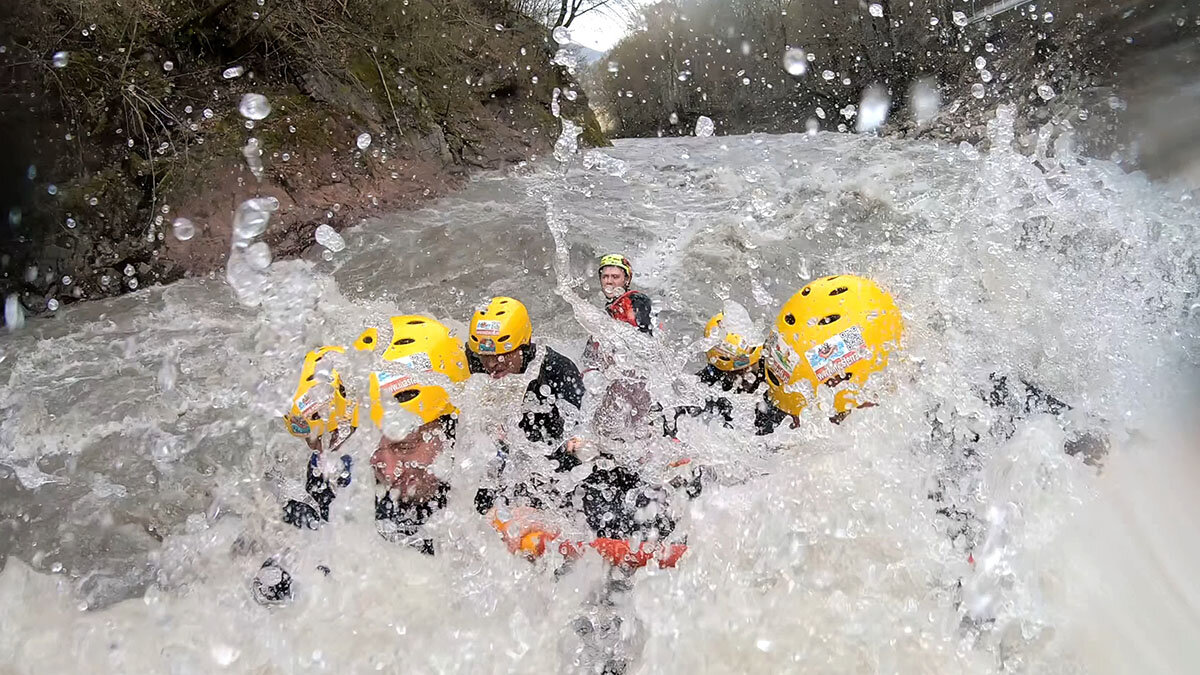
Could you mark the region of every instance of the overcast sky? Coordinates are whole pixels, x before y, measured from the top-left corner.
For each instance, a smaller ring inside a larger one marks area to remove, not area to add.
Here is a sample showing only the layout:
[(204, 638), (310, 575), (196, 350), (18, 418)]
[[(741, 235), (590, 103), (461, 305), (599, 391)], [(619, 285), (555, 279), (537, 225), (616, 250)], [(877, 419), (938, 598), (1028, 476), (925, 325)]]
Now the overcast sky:
[[(573, 41), (584, 46), (604, 52), (610, 50), (628, 31), (628, 26), (623, 17), (623, 13), (610, 12), (600, 9), (585, 14), (574, 21), (571, 28)], [(645, 5), (650, 3), (644, 0), (637, 4)]]

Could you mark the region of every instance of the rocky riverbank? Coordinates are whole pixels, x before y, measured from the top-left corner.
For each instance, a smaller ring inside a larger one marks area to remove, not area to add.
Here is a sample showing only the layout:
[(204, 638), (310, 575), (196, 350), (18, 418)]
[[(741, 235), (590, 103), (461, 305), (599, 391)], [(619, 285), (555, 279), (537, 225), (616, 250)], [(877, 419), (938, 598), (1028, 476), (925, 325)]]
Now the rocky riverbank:
[(280, 205), (264, 238), (275, 258), (295, 256), (313, 244), (313, 231), (323, 223), (339, 230), (375, 213), (411, 207), (456, 188), (473, 169), (493, 169), (548, 153), (561, 127), (550, 106), (558, 88), (557, 109), (584, 127), (583, 144), (606, 145), (582, 92), (566, 68), (550, 64), (558, 47), (544, 27), (489, 0), (390, 3), (379, 0), (303, 0), (293, 3), (142, 0), (50, 0), (44, 3), (13, 3), (0, 10), (0, 67), (7, 71), (0, 111), (12, 143), (0, 166), (3, 226), (0, 230), (0, 295), (16, 297), (26, 312), (40, 312), (74, 300), (109, 296), (150, 284), (218, 271), (228, 255), (234, 209), (253, 195), (275, 197)]

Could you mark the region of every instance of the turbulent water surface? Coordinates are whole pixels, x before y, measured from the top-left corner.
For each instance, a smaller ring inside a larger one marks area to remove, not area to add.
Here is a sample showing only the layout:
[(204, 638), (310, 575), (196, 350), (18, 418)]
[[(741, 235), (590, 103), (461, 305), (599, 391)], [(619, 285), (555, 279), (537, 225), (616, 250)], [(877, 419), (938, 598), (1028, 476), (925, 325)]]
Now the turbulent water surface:
[[(991, 130), (994, 151), (832, 134), (621, 141), (610, 151), (476, 179), (468, 188), (427, 208), (363, 224), (334, 258), (275, 263), (262, 307), (243, 307), (223, 281), (187, 281), (111, 300), (75, 305), (0, 340), (0, 560), (0, 649), (11, 672), (238, 672), (555, 672), (592, 664), (573, 620), (596, 609), (606, 570), (593, 559), (556, 579), (552, 558), (533, 564), (509, 555), (462, 488), (428, 528), (440, 546), (436, 558), (384, 541), (374, 532), (369, 481), (362, 475), (338, 498), (330, 526), (301, 533), (279, 523), (279, 497), (301, 479), (308, 452), (279, 422), (306, 349), (341, 342), (397, 313), (427, 313), (461, 330), (477, 303), (495, 294), (514, 295), (530, 307), (538, 340), (577, 358), (588, 333), (611, 333), (620, 357), (652, 374), (652, 392), (665, 403), (694, 400), (702, 324), (730, 298), (767, 326), (783, 301), (813, 277), (839, 273), (868, 275), (894, 294), (907, 322), (903, 354), (872, 387), (879, 405), (832, 426), (818, 410), (765, 439), (750, 435), (754, 397), (739, 398), (734, 429), (684, 424), (682, 451), (711, 468), (711, 482), (697, 501), (673, 504), (691, 548), (676, 570), (642, 569), (612, 612), (624, 619), (613, 640), (643, 672), (1089, 672), (1192, 663), (1199, 604), (1187, 573), (1200, 555), (1175, 535), (1196, 510), (1188, 492), (1200, 474), (1172, 449), (1187, 428), (1163, 421), (1186, 409), (1197, 370), (1195, 202), (1103, 161), (1022, 156), (1008, 150), (1011, 132), (1002, 121)], [(487, 431), (506, 421), (523, 384), (475, 378), (454, 391), (463, 413), (459, 447), (437, 467), (456, 486), (478, 482), (492, 453)], [(660, 314), (653, 344), (619, 331), (600, 312), (593, 260), (610, 251), (626, 251)], [(984, 403), (993, 374), (1028, 381), (1073, 406), (1069, 413), (1012, 415)], [(270, 610), (252, 602), (247, 579), (271, 555), (280, 555), (297, 577), (296, 602)], [(1081, 434), (1108, 439), (1103, 471), (1062, 449)], [(641, 449), (651, 473), (680, 451), (649, 439)], [(346, 446), (362, 467), (379, 434), (366, 426)], [(365, 367), (349, 358), (341, 367), (351, 388), (363, 386)], [(938, 512), (949, 502), (962, 514), (955, 521)]]

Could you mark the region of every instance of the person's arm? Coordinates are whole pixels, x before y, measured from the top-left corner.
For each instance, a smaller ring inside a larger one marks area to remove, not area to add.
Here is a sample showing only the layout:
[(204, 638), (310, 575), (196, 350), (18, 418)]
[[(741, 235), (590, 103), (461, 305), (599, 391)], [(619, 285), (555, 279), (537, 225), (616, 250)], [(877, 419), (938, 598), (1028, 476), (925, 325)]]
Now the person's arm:
[(652, 302), (648, 295), (639, 292), (632, 295), (631, 300), (631, 304), (638, 329), (643, 332), (649, 334), (653, 334), (652, 317)]

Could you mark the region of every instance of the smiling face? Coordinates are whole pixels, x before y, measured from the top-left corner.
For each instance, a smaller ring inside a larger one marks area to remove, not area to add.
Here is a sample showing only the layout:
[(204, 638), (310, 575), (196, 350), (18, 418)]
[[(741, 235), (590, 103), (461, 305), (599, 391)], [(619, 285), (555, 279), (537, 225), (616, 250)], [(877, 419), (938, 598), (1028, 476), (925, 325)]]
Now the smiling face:
[(607, 266), (600, 269), (600, 280), (603, 292), (605, 296), (611, 299), (620, 296), (627, 289), (629, 282), (629, 277), (622, 268), (614, 266)]
[(435, 495), (440, 481), (429, 468), (445, 448), (445, 436), (440, 420), (434, 420), (395, 442), (385, 437), (381, 438), (379, 448), (372, 454), (371, 461), (377, 483), (398, 490), (402, 499), (414, 501), (431, 498)]

